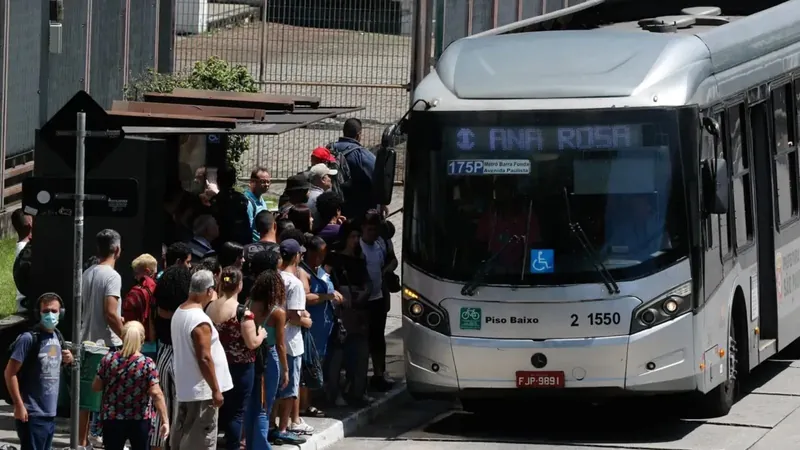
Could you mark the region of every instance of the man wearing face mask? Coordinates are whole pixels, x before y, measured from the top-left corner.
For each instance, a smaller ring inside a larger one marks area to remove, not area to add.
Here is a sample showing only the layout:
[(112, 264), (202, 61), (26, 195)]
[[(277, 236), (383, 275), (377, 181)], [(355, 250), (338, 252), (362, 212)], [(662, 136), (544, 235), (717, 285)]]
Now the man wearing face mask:
[(16, 429), (22, 450), (43, 450), (51, 448), (54, 433), (60, 382), (61, 364), (72, 364), (72, 354), (62, 347), (63, 338), (56, 328), (62, 311), (62, 300), (57, 294), (47, 293), (40, 296), (35, 306), (39, 317), (39, 322), (32, 331), (24, 333), (15, 341), (10, 358), (4, 373), (5, 382), (13, 404)]

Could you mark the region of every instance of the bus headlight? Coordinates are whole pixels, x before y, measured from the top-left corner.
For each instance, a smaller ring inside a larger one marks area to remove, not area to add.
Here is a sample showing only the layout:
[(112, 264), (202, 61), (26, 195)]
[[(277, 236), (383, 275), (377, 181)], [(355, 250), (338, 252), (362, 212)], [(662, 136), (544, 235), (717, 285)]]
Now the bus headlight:
[(673, 289), (651, 301), (641, 305), (634, 310), (632, 317), (630, 332), (632, 334), (669, 321), (691, 310), (691, 284), (690, 282)]
[(402, 307), (403, 315), (416, 323), (439, 333), (449, 336), (450, 334), (449, 324), (446, 312), (408, 287), (403, 287), (402, 292)]

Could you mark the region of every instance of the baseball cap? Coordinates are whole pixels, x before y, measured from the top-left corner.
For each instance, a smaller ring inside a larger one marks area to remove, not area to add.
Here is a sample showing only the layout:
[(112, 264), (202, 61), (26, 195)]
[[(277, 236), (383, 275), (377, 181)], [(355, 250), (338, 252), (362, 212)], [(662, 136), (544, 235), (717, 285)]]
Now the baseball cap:
[(294, 255), (300, 253), (305, 253), (306, 249), (301, 245), (294, 239), (285, 239), (280, 244), (280, 251), (281, 255)]
[(326, 164), (321, 163), (313, 166), (309, 169), (308, 173), (309, 179), (320, 178), (324, 177), (325, 175), (334, 176), (338, 174), (338, 170), (334, 169), (330, 169)]
[(312, 151), (311, 155), (316, 158), (328, 162), (336, 162), (336, 160), (332, 154), (331, 154), (330, 150), (324, 147), (319, 147)]
[(293, 175), (287, 178), (286, 186), (285, 187), (285, 191), (308, 190), (313, 186), (308, 182), (307, 173), (301, 173), (299, 174)]

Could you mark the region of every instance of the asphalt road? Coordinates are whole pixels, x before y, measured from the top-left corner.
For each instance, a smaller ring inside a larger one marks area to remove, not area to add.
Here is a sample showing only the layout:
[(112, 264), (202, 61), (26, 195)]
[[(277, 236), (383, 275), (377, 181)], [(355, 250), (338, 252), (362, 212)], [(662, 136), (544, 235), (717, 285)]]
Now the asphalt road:
[(754, 371), (746, 384), (745, 394), (726, 417), (712, 419), (692, 418), (695, 403), (690, 399), (676, 397), (597, 404), (576, 404), (532, 402), (522, 405), (499, 406), (495, 414), (478, 416), (460, 411), (458, 405), (442, 402), (411, 402), (334, 446), (332, 450), (585, 450), (604, 448), (624, 449), (715, 450), (787, 450), (800, 448), (800, 344), (796, 344)]

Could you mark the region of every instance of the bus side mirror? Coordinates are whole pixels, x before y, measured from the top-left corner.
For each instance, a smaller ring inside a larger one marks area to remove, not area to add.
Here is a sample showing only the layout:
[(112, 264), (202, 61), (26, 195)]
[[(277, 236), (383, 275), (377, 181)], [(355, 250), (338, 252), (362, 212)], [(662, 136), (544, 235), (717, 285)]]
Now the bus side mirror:
[(707, 214), (727, 214), (729, 209), (729, 179), (726, 159), (718, 158), (712, 161), (707, 160), (703, 161), (702, 166), (703, 191), (704, 209)]
[(376, 157), (374, 177), (375, 197), (376, 203), (382, 205), (389, 205), (392, 199), (397, 159), (396, 155), (395, 142), (397, 138), (397, 133), (398, 125), (392, 124), (384, 129), (381, 139), (381, 143), (376, 153)]

